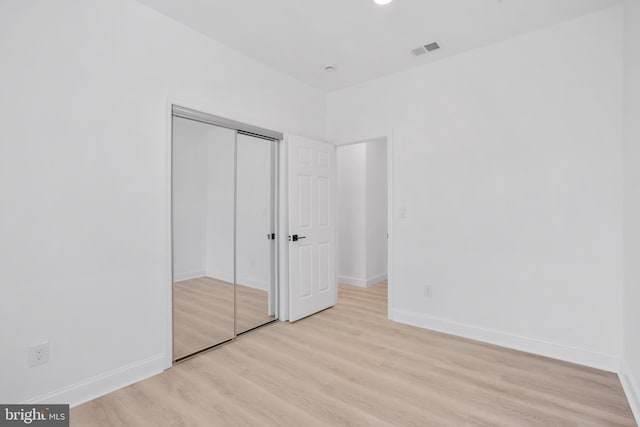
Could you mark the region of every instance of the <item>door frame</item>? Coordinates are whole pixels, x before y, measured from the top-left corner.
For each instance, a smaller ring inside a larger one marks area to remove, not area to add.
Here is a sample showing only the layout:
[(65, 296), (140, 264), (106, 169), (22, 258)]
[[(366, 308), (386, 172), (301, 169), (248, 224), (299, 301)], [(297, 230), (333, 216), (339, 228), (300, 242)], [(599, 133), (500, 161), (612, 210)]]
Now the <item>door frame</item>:
[(332, 142), (337, 148), (343, 146), (358, 144), (376, 140), (381, 140), (385, 139), (387, 144), (387, 230), (388, 234), (387, 245), (387, 278), (388, 288), (387, 297), (388, 301), (387, 308), (387, 315), (388, 319), (393, 320), (393, 230), (393, 217), (394, 209), (393, 186), (393, 139), (394, 132), (392, 128), (386, 131), (375, 134), (363, 134), (351, 139), (344, 140), (340, 140)]
[[(279, 226), (280, 239), (278, 253), (280, 257), (279, 264), (279, 320), (284, 321), (289, 321), (289, 280), (288, 273), (289, 269), (288, 220), (288, 166), (289, 145), (291, 133), (285, 132), (284, 139), (281, 143), (279, 154), (279, 180), (278, 187), (280, 196), (279, 201)], [(387, 228), (388, 232), (387, 249), (387, 267), (388, 297), (387, 317), (393, 321), (393, 214), (394, 210), (393, 187), (393, 129), (389, 129), (385, 132), (341, 141), (327, 141), (338, 148), (342, 146), (368, 142), (368, 141), (385, 139), (387, 144)]]
[(289, 184), (288, 163), (290, 134), (285, 132), (284, 139), (279, 143), (281, 144), (278, 151), (278, 190), (279, 194), (278, 203), (278, 241), (278, 275), (279, 320), (284, 321), (289, 321), (289, 240), (288, 242), (289, 228), (288, 208), (289, 198), (288, 188)]
[[(165, 370), (174, 366), (173, 355), (173, 247), (172, 186), (173, 172), (172, 168), (173, 152), (173, 105), (198, 111), (204, 113), (242, 123), (251, 124), (255, 123), (255, 118), (243, 116), (202, 100), (168, 96), (165, 103), (165, 129), (164, 156), (165, 188), (163, 209), (164, 213), (165, 255), (166, 264), (164, 285), (165, 291), (161, 307), (163, 320), (165, 341), (163, 363)], [(276, 318), (279, 319), (283, 309), (279, 303), (281, 299), (282, 289), (280, 281), (288, 275), (280, 273), (283, 263), (288, 266), (288, 252), (283, 252), (283, 244), (286, 240), (287, 229), (282, 227), (282, 217), (286, 217), (281, 208), (287, 200), (287, 193), (282, 191), (283, 187), (282, 178), (283, 170), (286, 178), (286, 164), (282, 163), (283, 153), (286, 157), (286, 143), (287, 133), (283, 132), (283, 140), (276, 140), (276, 150), (274, 166), (277, 172), (276, 176), (275, 215), (275, 232), (277, 237), (275, 254)], [(253, 126), (269, 129), (269, 125), (263, 126), (259, 124)]]

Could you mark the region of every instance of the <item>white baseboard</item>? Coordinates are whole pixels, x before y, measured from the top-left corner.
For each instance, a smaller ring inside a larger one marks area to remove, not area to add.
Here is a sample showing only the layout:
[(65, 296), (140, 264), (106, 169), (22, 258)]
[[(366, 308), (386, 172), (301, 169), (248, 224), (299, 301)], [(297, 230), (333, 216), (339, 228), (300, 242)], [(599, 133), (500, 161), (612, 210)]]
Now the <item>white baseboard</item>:
[(616, 373), (620, 371), (620, 358), (612, 355), (604, 354), (570, 346), (517, 335), (460, 323), (403, 310), (393, 309), (392, 319), (397, 322), (463, 337), (500, 346), (535, 354)]
[(188, 272), (180, 273), (174, 273), (174, 282), (184, 281), (185, 280), (189, 280), (206, 276), (206, 272), (205, 270), (201, 270), (199, 271)]
[(164, 354), (160, 354), (110, 371), (45, 394), (38, 396), (23, 402), (25, 404), (42, 404), (46, 403), (55, 404), (68, 404), (72, 407), (76, 406), (145, 379), (160, 373), (166, 369), (166, 358)]
[(344, 284), (361, 287), (369, 287), (374, 285), (384, 280), (387, 280), (387, 274), (386, 273), (367, 279), (356, 278), (347, 276), (338, 276), (338, 282)]
[(640, 425), (640, 384), (627, 364), (623, 360), (619, 376), (620, 380), (626, 396), (638, 425)]
[(205, 276), (214, 279), (229, 283), (233, 283), (234, 279), (233, 274), (230, 275), (225, 273), (220, 273), (213, 271), (208, 271), (203, 275)]
[(245, 286), (251, 288), (264, 291), (268, 291), (269, 289), (269, 283), (267, 282), (261, 281), (246, 277), (238, 277), (237, 280), (237, 284)]
[(382, 281), (387, 280), (388, 276), (387, 273), (383, 273), (376, 276), (370, 277), (372, 278), (367, 279), (367, 287), (373, 286), (374, 285)]
[[(240, 276), (236, 278), (237, 284), (245, 286), (251, 288), (264, 291), (269, 291), (269, 283), (261, 280), (257, 280), (253, 278), (247, 277), (240, 277)], [(224, 282), (233, 283), (234, 279), (233, 276), (223, 274), (211, 273), (204, 275), (213, 279), (219, 280)]]
[(338, 282), (342, 284), (344, 284), (361, 287), (367, 287), (366, 284), (366, 280), (362, 279), (355, 278), (347, 276), (339, 276), (338, 278)]

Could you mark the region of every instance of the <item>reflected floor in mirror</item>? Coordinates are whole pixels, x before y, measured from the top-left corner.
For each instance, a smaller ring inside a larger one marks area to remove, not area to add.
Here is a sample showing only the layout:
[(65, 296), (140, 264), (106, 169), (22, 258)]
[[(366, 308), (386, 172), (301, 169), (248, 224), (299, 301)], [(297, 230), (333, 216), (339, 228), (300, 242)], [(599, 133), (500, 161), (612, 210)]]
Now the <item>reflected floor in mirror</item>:
[[(174, 327), (174, 356), (182, 357), (225, 340), (232, 338), (233, 332), (234, 305), (233, 300), (233, 284), (208, 277), (203, 277), (173, 283)], [(268, 315), (268, 292), (241, 285), (236, 285), (237, 329), (239, 333), (271, 321), (274, 317)]]

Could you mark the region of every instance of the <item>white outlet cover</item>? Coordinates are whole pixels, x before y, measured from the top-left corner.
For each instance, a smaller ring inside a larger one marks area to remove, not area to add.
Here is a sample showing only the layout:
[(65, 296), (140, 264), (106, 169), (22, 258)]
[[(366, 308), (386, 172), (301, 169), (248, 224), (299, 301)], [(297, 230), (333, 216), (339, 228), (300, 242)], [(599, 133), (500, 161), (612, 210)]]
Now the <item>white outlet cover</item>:
[(28, 348), (28, 357), (29, 367), (32, 367), (48, 363), (49, 357), (49, 343), (47, 342), (37, 344), (33, 345)]

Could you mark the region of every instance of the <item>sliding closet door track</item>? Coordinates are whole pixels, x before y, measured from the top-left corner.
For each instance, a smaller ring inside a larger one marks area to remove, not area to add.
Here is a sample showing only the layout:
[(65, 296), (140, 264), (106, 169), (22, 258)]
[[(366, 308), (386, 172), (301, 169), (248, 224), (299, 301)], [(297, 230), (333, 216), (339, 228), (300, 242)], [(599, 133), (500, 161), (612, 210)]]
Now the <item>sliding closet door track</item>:
[(174, 364), (177, 363), (182, 362), (198, 355), (204, 353), (221, 346), (228, 343), (232, 342), (235, 338), (230, 338), (230, 339), (202, 349), (190, 354), (183, 356), (180, 357), (174, 360)]
[(196, 356), (214, 349), (226, 344), (230, 343), (239, 337), (271, 324), (277, 322), (278, 319), (274, 319), (264, 324), (259, 325), (245, 331), (238, 333), (236, 337), (227, 340), (205, 348), (203, 349), (185, 356), (180, 357), (174, 360), (174, 364), (179, 363), (192, 358)]

